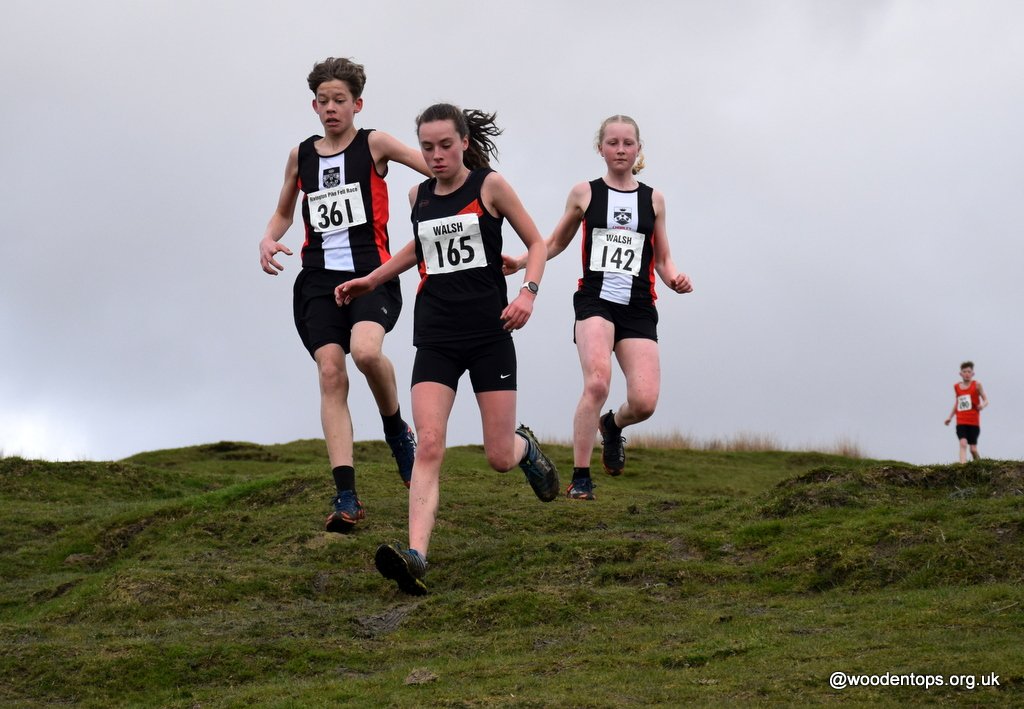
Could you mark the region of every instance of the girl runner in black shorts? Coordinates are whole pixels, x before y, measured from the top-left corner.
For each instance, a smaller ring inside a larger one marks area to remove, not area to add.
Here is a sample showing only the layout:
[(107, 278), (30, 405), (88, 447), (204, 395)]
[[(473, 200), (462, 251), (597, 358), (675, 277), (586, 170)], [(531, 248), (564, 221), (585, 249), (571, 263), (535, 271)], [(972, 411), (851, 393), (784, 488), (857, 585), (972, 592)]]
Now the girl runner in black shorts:
[[(602, 434), (604, 468), (612, 475), (620, 475), (625, 465), (623, 428), (649, 418), (654, 412), (660, 388), (660, 371), (654, 272), (676, 293), (692, 292), (690, 278), (677, 270), (671, 256), (665, 225), (665, 201), (662, 194), (634, 178), (644, 165), (638, 126), (632, 117), (617, 115), (604, 120), (597, 135), (596, 148), (608, 167), (604, 177), (573, 186), (568, 198), (565, 212), (546, 243), (549, 259), (561, 253), (572, 240), (580, 226), (584, 225), (583, 274), (574, 298), (575, 318), (574, 337), (581, 363), (585, 385), (574, 416), (574, 473), (566, 495), (574, 499), (594, 500), (590, 463), (596, 429)], [(613, 351), (626, 379), (626, 401), (616, 410), (600, 415), (609, 393)], [(509, 276), (524, 266), (524, 257), (505, 257), (504, 272)]]
[[(489, 156), (496, 153), (490, 137), (500, 133), (493, 121), (495, 115), (461, 110), (449, 104), (437, 104), (426, 109), (417, 119), (418, 138), (423, 156), (434, 177), (410, 190), (414, 240), (370, 275), (339, 285), (335, 292), (340, 306), (371, 291), (416, 264), (421, 277), (414, 310), (414, 344), (417, 348), (412, 381), (413, 416), (419, 442), (410, 491), (409, 548), (386, 544), (378, 548), (375, 561), (380, 572), (408, 593), (423, 594), (427, 552), (439, 504), (439, 474), (445, 451), (447, 425), (461, 375), (468, 371), (481, 414), (485, 452), (491, 468), (504, 472), (519, 464), (540, 500), (551, 501), (559, 492), (556, 468), (542, 452), (532, 433), (525, 426), (516, 427), (516, 358), (511, 333), (525, 325), (531, 314), (546, 260), (545, 243), (512, 187), (489, 167)], [(501, 225), (506, 218), (528, 249), (525, 262), (526, 282), (509, 304), (501, 257)]]

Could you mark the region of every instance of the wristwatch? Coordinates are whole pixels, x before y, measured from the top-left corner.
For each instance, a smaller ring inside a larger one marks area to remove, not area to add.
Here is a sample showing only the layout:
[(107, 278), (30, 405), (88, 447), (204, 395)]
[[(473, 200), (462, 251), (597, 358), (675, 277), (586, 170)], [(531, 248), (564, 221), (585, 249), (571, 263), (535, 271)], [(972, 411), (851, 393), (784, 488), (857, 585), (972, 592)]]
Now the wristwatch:
[(539, 286), (536, 282), (528, 281), (522, 285), (521, 289), (525, 289), (529, 290), (532, 294), (537, 295), (539, 291)]

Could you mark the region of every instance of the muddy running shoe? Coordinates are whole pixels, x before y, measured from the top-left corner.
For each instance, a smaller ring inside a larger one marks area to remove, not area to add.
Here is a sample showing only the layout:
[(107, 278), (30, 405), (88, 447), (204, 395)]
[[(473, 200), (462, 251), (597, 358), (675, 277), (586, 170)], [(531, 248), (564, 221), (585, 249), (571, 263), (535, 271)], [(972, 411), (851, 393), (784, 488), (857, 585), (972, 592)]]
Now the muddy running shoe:
[(617, 476), (621, 474), (624, 468), (626, 460), (624, 448), (625, 438), (621, 436), (622, 429), (614, 425), (614, 412), (611, 410), (599, 419), (599, 428), (602, 438), (602, 458), (604, 467), (607, 473), (613, 476)]
[(566, 491), (566, 496), (571, 499), (586, 500), (594, 500), (593, 488), (594, 486), (592, 478), (574, 478)]
[(527, 444), (526, 455), (519, 465), (524, 472), (532, 488), (539, 499), (545, 502), (554, 500), (559, 494), (560, 485), (556, 468), (552, 461), (541, 451), (538, 441), (530, 429), (521, 424), (515, 432), (526, 440)]
[(407, 594), (421, 596), (427, 594), (427, 588), (423, 581), (427, 568), (427, 563), (416, 550), (409, 549), (403, 550), (399, 544), (383, 544), (377, 548), (375, 555), (375, 566), (385, 579), (395, 580), (400, 591)]
[(329, 532), (347, 534), (357, 522), (365, 518), (365, 512), (362, 505), (354, 491), (347, 490), (342, 492), (333, 499), (334, 510), (326, 519), (325, 529)]
[(390, 447), (397, 464), (399, 474), (407, 489), (410, 485), (416, 450), (416, 438), (410, 426), (406, 425), (406, 430), (401, 434), (394, 436), (385, 436), (385, 440)]

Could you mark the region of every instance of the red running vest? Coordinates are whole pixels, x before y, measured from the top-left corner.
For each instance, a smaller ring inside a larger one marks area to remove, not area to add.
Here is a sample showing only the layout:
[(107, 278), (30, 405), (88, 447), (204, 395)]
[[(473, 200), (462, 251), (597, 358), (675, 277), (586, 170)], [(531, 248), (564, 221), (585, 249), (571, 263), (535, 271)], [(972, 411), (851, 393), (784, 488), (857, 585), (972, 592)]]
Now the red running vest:
[(977, 384), (973, 379), (966, 388), (962, 388), (960, 383), (954, 384), (954, 389), (956, 396), (956, 423), (959, 425), (965, 425), (980, 426), (979, 399), (977, 389)]

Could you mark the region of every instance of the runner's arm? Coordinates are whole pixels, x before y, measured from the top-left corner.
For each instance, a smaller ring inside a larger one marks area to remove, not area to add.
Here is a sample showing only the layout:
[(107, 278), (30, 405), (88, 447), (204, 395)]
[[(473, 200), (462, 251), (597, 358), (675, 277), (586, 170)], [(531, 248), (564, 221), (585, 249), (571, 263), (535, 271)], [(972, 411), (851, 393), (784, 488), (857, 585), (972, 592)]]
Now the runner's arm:
[[(562, 252), (573, 239), (582, 221), (585, 211), (590, 199), (590, 188), (589, 183), (583, 182), (573, 187), (567, 199), (566, 209), (549, 238), (545, 240), (546, 260), (550, 260)], [(503, 273), (507, 276), (512, 274), (525, 267), (527, 261), (528, 253), (524, 253), (517, 257), (503, 256)]]
[(370, 150), (379, 174), (385, 174), (388, 161), (398, 162), (428, 177), (432, 176), (419, 149), (409, 146), (389, 134), (382, 131), (374, 130), (369, 135), (368, 139)]
[(654, 268), (665, 284), (674, 291), (678, 293), (688, 293), (693, 291), (692, 284), (688, 275), (679, 271), (673, 261), (667, 235), (666, 225), (665, 202), (661, 192), (654, 190), (653, 195), (655, 218), (652, 236), (652, 243), (654, 250)]
[[(335, 292), (336, 303), (341, 306), (355, 298), (370, 292), (383, 283), (388, 281), (416, 265), (417, 261), (415, 249), (415, 241), (412, 240), (387, 261), (366, 276), (348, 281), (336, 287)], [(419, 186), (414, 186), (409, 193), (410, 205), (414, 200)]]
[[(492, 212), (504, 216), (527, 248), (526, 269), (524, 282), (532, 282), (540, 285), (547, 258), (545, 243), (534, 222), (511, 185), (499, 173), (491, 172), (485, 179), (481, 189), (481, 195), (485, 205), (493, 207)], [(523, 327), (531, 316), (536, 295), (524, 288), (520, 288), (517, 295), (504, 310), (501, 315), (506, 330), (514, 330)]]
[(270, 219), (259, 245), (260, 255), (260, 264), (264, 272), (274, 276), (285, 269), (274, 257), (277, 253), (292, 255), (292, 251), (279, 242), (293, 223), (295, 208), (298, 196), (298, 147), (290, 151), (286, 166), (284, 180), (276, 209)]

